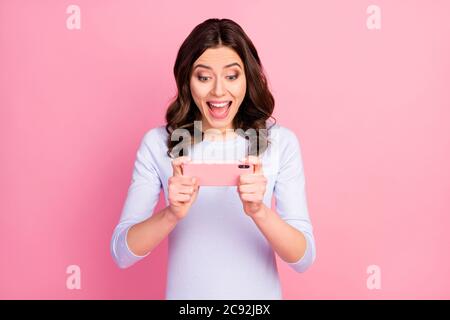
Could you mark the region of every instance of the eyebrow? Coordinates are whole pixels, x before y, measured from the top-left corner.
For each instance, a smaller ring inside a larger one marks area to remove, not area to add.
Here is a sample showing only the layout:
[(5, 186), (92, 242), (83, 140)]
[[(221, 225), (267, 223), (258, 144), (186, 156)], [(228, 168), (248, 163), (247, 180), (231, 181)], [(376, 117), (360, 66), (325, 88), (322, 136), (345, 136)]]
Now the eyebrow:
[[(240, 63), (235, 62), (224, 66), (224, 68), (228, 68), (232, 66), (236, 66), (235, 65), (242, 69), (240, 65), (238, 64)], [(194, 67), (193, 71), (194, 70), (198, 67), (202, 67), (208, 69), (212, 69), (211, 67), (203, 64), (198, 64)]]

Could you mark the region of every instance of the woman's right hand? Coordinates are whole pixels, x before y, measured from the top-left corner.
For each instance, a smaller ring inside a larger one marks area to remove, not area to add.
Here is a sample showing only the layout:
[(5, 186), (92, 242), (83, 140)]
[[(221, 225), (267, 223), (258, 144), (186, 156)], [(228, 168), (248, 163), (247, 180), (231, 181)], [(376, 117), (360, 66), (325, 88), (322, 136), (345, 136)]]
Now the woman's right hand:
[(191, 160), (188, 156), (182, 156), (172, 160), (173, 174), (168, 180), (168, 188), (169, 212), (175, 217), (177, 221), (180, 220), (186, 216), (192, 204), (196, 199), (198, 194), (199, 188), (198, 182), (196, 178), (191, 176), (182, 176), (182, 164)]

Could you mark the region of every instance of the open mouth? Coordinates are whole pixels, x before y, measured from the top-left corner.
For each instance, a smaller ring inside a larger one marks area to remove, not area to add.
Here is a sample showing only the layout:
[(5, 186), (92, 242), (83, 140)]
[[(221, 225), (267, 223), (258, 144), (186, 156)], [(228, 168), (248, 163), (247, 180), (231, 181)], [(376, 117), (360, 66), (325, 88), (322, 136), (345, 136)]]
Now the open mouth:
[(227, 117), (229, 112), (232, 101), (228, 101), (228, 102), (225, 101), (220, 103), (215, 103), (207, 102), (208, 108), (211, 116), (215, 119), (223, 119)]

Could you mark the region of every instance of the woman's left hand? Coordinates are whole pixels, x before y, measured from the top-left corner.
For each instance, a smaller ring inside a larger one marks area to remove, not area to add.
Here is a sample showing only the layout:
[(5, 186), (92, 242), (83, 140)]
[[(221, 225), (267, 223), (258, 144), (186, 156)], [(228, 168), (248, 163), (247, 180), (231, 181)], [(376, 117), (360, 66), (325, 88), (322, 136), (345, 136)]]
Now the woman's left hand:
[(248, 174), (241, 174), (238, 183), (237, 190), (241, 199), (245, 213), (251, 217), (262, 217), (265, 213), (265, 206), (263, 202), (264, 196), (266, 190), (267, 178), (263, 175), (262, 164), (261, 160), (256, 156), (247, 156), (245, 163), (254, 164), (254, 173)]

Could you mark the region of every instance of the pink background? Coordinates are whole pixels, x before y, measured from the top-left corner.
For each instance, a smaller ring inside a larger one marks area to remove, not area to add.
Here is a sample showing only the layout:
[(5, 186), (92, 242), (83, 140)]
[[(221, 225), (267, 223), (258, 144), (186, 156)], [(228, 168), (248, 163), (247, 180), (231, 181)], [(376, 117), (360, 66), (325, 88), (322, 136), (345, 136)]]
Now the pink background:
[[(450, 1), (226, 1), (222, 2), (200, 1), (4, 1), (0, 2), (0, 177), (0, 298), (117, 299), (164, 299), (167, 250), (167, 239), (147, 258), (129, 269), (121, 270), (115, 266), (109, 252), (109, 243), (126, 196), (137, 148), (144, 133), (153, 127), (164, 123), (164, 112), (175, 90), (172, 68), (178, 48), (194, 26), (210, 17), (231, 18), (241, 25), (257, 46), (276, 100), (275, 116), (279, 123), (295, 131), (300, 139), (304, 160), (309, 209), (316, 236), (317, 261), (305, 274), (296, 273), (278, 259), (285, 299), (337, 299), (450, 298), (450, 49)], [(73, 264), (81, 267), (81, 290), (67, 290), (66, 285), (66, 267)], [(381, 7), (381, 31), (366, 28), (367, 8), (371, 3)], [(68, 30), (66, 7), (75, 3), (81, 7), (81, 30)], [(366, 268), (373, 263), (381, 268), (381, 290), (368, 290)]]

